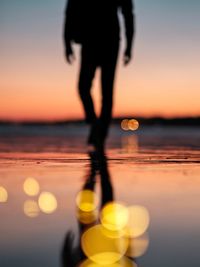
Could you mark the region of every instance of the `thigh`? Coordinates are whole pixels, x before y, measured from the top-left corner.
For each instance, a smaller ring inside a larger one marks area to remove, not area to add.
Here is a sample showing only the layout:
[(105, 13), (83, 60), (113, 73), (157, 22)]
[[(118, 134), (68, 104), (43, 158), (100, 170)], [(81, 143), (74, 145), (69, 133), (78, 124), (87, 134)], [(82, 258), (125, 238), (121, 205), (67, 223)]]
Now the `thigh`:
[(81, 61), (80, 68), (79, 83), (79, 87), (81, 83), (82, 84), (86, 86), (91, 84), (92, 81), (94, 77), (96, 69), (96, 65), (93, 59), (92, 54), (89, 48), (87, 47), (82, 47), (81, 52)]
[(112, 46), (108, 47), (105, 53), (101, 63), (101, 72), (102, 90), (102, 94), (104, 95), (108, 95), (112, 94), (114, 78), (115, 78), (115, 73), (117, 61), (118, 57), (119, 45), (120, 44), (116, 43)]

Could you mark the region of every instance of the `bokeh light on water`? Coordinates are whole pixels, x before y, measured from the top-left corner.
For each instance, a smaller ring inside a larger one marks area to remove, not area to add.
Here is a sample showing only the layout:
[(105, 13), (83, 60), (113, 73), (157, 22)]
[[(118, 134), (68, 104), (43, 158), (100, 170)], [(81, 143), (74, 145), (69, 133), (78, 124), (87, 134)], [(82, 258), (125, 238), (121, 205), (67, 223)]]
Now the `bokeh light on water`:
[(127, 119), (123, 119), (125, 120), (122, 120), (121, 124), (121, 128), (125, 131), (128, 131), (129, 129), (128, 124), (129, 120)]
[(109, 230), (114, 231), (119, 231), (123, 229), (127, 224), (129, 215), (128, 210), (125, 206), (119, 203), (113, 202), (111, 202), (104, 207), (101, 212), (101, 222), (104, 227)]
[(84, 232), (82, 236), (81, 241), (82, 248), (85, 254), (89, 259), (98, 264), (105, 264), (107, 265), (115, 263), (119, 261), (125, 254), (127, 250), (128, 246), (129, 243), (128, 238), (124, 237), (116, 238), (112, 238), (107, 235), (106, 236), (104, 231), (102, 231), (103, 226), (101, 225), (97, 225), (90, 228), (86, 231)]
[(134, 131), (138, 130), (139, 126), (140, 126), (138, 121), (135, 119), (123, 119), (121, 122), (121, 126), (122, 130), (127, 131)]
[[(148, 236), (146, 232), (148, 228), (150, 220), (148, 211), (145, 207), (137, 205), (127, 207), (123, 204), (114, 201), (105, 205), (100, 212), (100, 218), (101, 224), (90, 227), (82, 234), (81, 241), (81, 246), (88, 259), (80, 266), (95, 266), (135, 266), (135, 263), (124, 256), (126, 256), (132, 259), (142, 256), (148, 248), (149, 242)], [(84, 212), (82, 211), (84, 219), (90, 224), (95, 217), (90, 212)]]
[(24, 209), (24, 214), (29, 217), (34, 218), (38, 216), (40, 211), (39, 207), (37, 202), (33, 200), (27, 200), (24, 202), (23, 211)]
[(35, 196), (39, 194), (40, 188), (38, 181), (34, 178), (30, 177), (28, 178), (24, 181), (23, 188), (25, 193), (29, 196)]
[(136, 131), (139, 127), (139, 122), (135, 119), (130, 119), (128, 122), (128, 126), (129, 130), (134, 131)]
[(128, 249), (126, 253), (126, 257), (127, 256), (131, 258), (137, 258), (143, 256), (147, 250), (149, 246), (149, 237), (147, 233), (137, 238), (133, 238), (129, 239), (129, 244)]
[(97, 208), (98, 202), (98, 198), (96, 194), (93, 191), (89, 190), (83, 190), (79, 192), (76, 198), (76, 203), (79, 209), (83, 211), (84, 212), (89, 212), (93, 211)]
[(77, 209), (77, 218), (79, 221), (80, 222), (83, 224), (90, 224), (96, 221), (98, 216), (98, 214), (96, 210), (90, 212), (86, 212), (79, 209)]
[(54, 212), (57, 208), (57, 200), (56, 198), (52, 193), (48, 192), (44, 192), (40, 194), (38, 201), (39, 206), (42, 212), (43, 211), (45, 213), (50, 214)]
[(131, 238), (135, 238), (140, 236), (146, 232), (149, 226), (150, 220), (149, 214), (148, 211), (145, 207), (137, 205), (134, 205), (128, 208), (129, 216), (129, 217), (126, 228), (125, 229), (125, 235)]
[(0, 203), (6, 203), (8, 199), (8, 193), (6, 189), (4, 187), (0, 186)]

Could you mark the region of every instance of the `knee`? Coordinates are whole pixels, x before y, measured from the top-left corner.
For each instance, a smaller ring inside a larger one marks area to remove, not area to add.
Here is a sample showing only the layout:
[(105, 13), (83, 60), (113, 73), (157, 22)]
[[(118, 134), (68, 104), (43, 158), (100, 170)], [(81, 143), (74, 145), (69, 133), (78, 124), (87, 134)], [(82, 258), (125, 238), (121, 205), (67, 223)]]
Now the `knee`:
[(84, 79), (80, 79), (78, 85), (78, 91), (81, 98), (85, 98), (86, 97), (90, 94), (91, 82), (87, 81)]
[(107, 91), (103, 93), (102, 102), (103, 107), (108, 110), (111, 110), (113, 105), (113, 94), (112, 90), (108, 91)]

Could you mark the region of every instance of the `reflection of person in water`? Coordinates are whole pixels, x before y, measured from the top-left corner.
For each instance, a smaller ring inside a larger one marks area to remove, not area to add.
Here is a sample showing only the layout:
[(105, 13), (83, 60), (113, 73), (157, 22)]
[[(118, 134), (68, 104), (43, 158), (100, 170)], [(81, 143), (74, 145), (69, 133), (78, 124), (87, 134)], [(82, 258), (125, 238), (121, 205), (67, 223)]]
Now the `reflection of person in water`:
[[(64, 35), (66, 51), (66, 57), (69, 64), (73, 63), (74, 57), (74, 53), (72, 45), (73, 42), (81, 44), (81, 61), (79, 83), (79, 93), (85, 112), (86, 122), (92, 126), (88, 140), (88, 144), (94, 145), (95, 148), (102, 149), (107, 135), (112, 114), (113, 90), (113, 85), (115, 76), (115, 72), (118, 55), (119, 45), (119, 34), (120, 30), (118, 16), (118, 10), (121, 10), (124, 19), (126, 43), (124, 54), (124, 64), (126, 65), (131, 61), (132, 42), (134, 34), (134, 26), (133, 7), (132, 0), (88, 0), (84, 1), (80, 0), (68, 0), (66, 15)], [(101, 68), (102, 102), (101, 113), (99, 119), (97, 119), (90, 91), (97, 67)]]
[[(100, 157), (95, 153), (90, 153), (90, 172), (87, 177), (82, 190), (90, 190), (94, 192), (95, 188), (96, 179), (98, 174), (100, 175), (101, 193), (101, 208), (106, 205), (106, 203), (113, 201), (113, 190), (107, 166), (107, 161), (105, 156)], [(77, 246), (74, 246), (74, 235), (72, 231), (69, 231), (66, 235), (62, 252), (62, 267), (73, 267), (78, 266), (78, 264), (82, 262), (86, 258), (82, 250), (81, 245), (80, 239), (83, 233), (87, 228), (92, 226), (98, 223), (98, 215), (95, 220), (91, 220), (93, 221), (89, 224), (83, 224), (79, 219), (79, 238)]]

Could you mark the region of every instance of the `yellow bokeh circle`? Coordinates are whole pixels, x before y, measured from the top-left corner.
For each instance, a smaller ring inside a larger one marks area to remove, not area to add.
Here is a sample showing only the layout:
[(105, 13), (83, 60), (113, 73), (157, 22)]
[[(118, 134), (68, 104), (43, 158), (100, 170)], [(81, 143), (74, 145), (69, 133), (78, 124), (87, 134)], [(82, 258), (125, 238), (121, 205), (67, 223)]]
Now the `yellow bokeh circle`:
[(130, 119), (128, 122), (128, 129), (132, 131), (136, 131), (139, 127), (139, 122), (135, 119)]
[(139, 122), (135, 119), (123, 119), (121, 122), (121, 126), (122, 130), (127, 131), (136, 131), (139, 127)]
[(128, 238), (123, 237), (119, 238), (111, 238), (104, 234), (104, 231), (102, 231), (102, 225), (97, 225), (90, 228), (86, 231), (83, 234), (81, 240), (81, 245), (84, 252), (87, 257), (94, 263), (104, 265), (113, 264), (117, 262), (123, 257), (127, 250), (128, 246), (129, 243)]
[(128, 123), (129, 125), (129, 120), (128, 119), (124, 119), (124, 121), (123, 119), (121, 123), (121, 127), (124, 131), (128, 131), (129, 130)]
[(97, 219), (97, 211), (85, 212), (79, 209), (77, 211), (77, 217), (79, 221), (80, 222), (84, 224), (90, 224), (96, 221)]
[(6, 189), (4, 187), (0, 186), (0, 203), (6, 203), (8, 199), (8, 193)]
[(145, 233), (145, 232), (148, 228), (149, 227), (150, 219), (148, 210), (144, 207), (142, 206), (136, 205), (128, 208), (129, 213), (129, 217), (126, 228), (125, 229), (125, 235), (131, 238), (135, 238), (140, 236)]
[(32, 200), (28, 200), (24, 202), (24, 212), (26, 216), (33, 218), (38, 216), (39, 212), (39, 208), (37, 202)]
[(40, 191), (40, 187), (39, 184), (36, 179), (29, 177), (31, 178), (27, 178), (24, 183), (23, 186), (24, 192), (29, 196), (34, 196), (38, 195), (39, 191)]
[(114, 202), (110, 202), (112, 203), (109, 203), (105, 206), (104, 207), (101, 212), (101, 222), (104, 227), (109, 230), (115, 231), (119, 231), (121, 230), (127, 225), (129, 217), (129, 213), (127, 207), (119, 203)]
[(44, 192), (40, 194), (38, 201), (39, 206), (41, 210), (45, 213), (49, 214), (54, 212), (57, 208), (57, 202), (56, 198), (52, 193), (48, 192)]
[(96, 193), (90, 190), (83, 190), (79, 192), (76, 198), (76, 203), (78, 208), (82, 211), (86, 212), (90, 212), (94, 211), (97, 207), (98, 203), (98, 199)]

